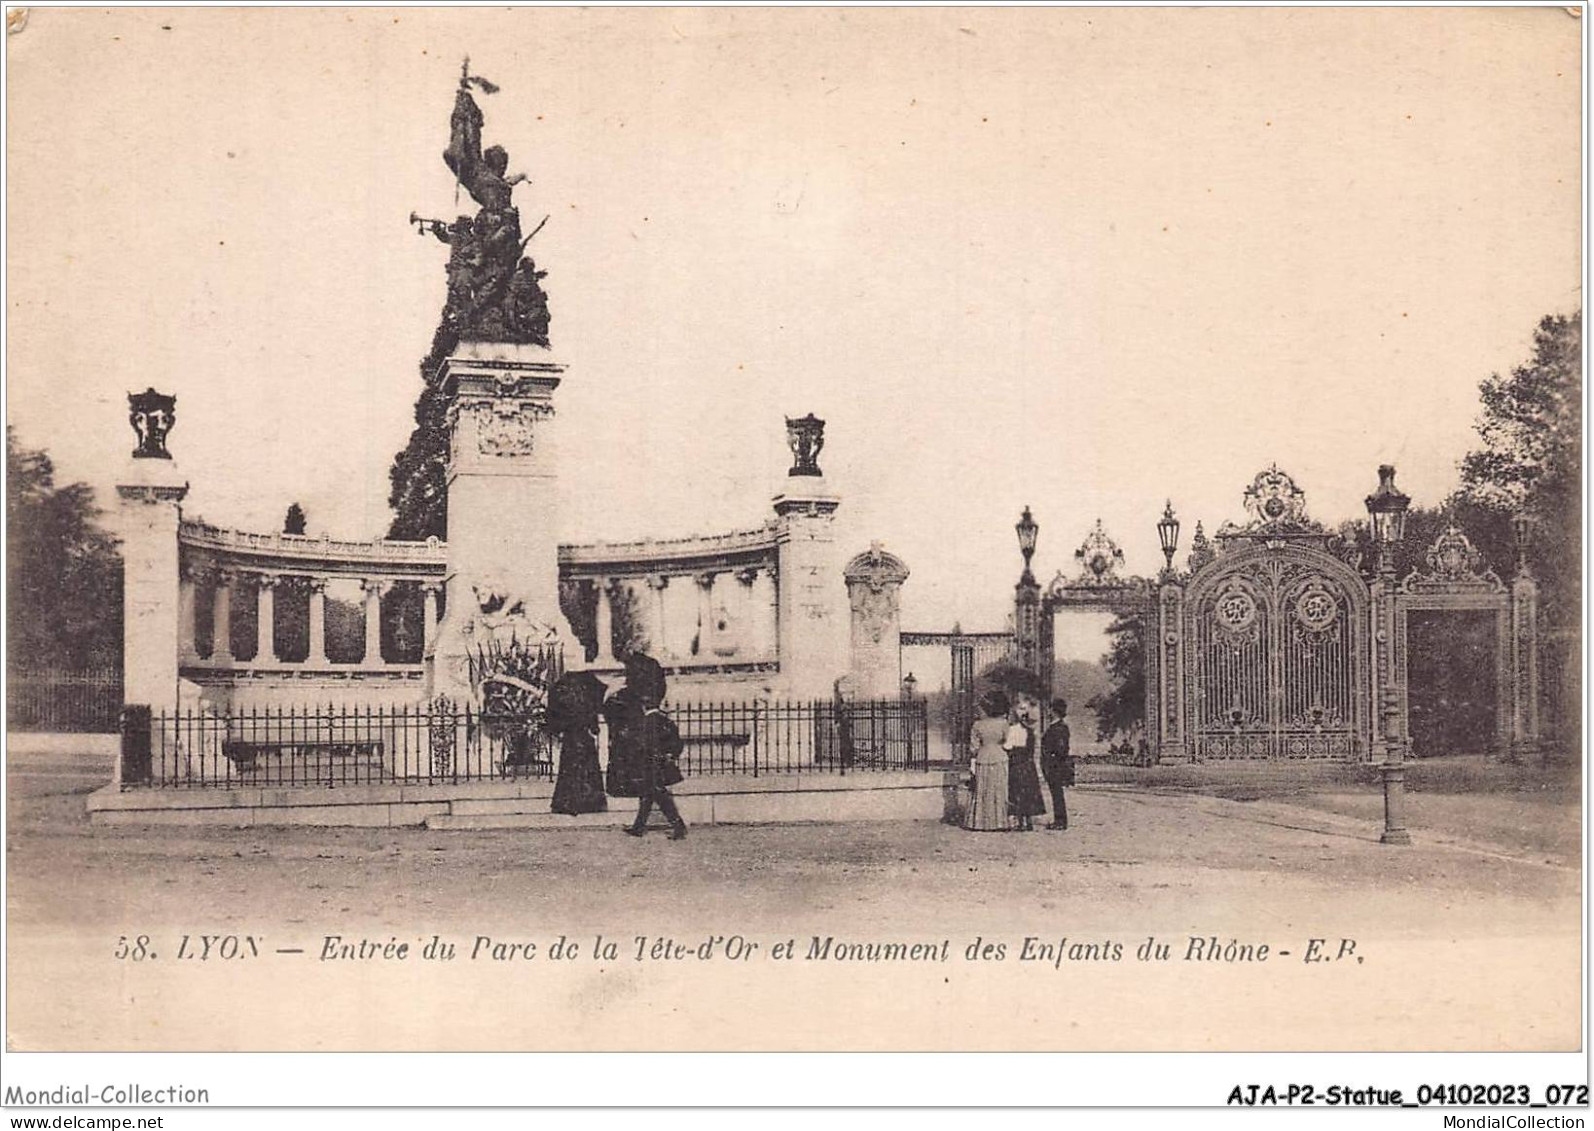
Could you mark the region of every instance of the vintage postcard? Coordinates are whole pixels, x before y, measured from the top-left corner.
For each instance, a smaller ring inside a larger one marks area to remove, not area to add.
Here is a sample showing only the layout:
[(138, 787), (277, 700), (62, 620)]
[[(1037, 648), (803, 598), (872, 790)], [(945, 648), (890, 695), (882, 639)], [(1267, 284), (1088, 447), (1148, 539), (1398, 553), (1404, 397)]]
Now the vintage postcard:
[[(1568, 1052), (1582, 1048), (1581, 528), (1582, 26), (1581, 8), (13, 9), (8, 12), (6, 1034), (11, 1051), (999, 1051)], [(1579, 1103), (1530, 1081), (1487, 1080), (1499, 1103)], [(182, 1095), (80, 1102), (183, 1104)]]

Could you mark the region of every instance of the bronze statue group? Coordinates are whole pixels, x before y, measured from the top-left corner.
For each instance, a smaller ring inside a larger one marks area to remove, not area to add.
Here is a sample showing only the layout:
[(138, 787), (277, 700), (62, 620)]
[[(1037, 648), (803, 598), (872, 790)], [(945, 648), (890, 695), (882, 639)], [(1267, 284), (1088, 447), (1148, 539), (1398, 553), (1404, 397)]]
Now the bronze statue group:
[[(655, 806), (669, 822), (671, 840), (684, 839), (688, 831), (669, 789), (684, 778), (677, 762), (683, 745), (677, 728), (662, 708), (667, 686), (663, 668), (652, 658), (640, 653), (629, 656), (625, 663), (626, 683), (605, 700), (605, 684), (590, 672), (572, 672), (561, 677), (549, 692), (547, 725), (561, 739), (558, 776), (552, 801), (552, 812), (571, 815), (607, 811), (607, 796), (636, 797), (640, 800), (634, 823), (624, 828), (629, 835), (642, 836)], [(600, 714), (609, 726), (609, 761), (606, 778), (600, 767), (597, 740)]]

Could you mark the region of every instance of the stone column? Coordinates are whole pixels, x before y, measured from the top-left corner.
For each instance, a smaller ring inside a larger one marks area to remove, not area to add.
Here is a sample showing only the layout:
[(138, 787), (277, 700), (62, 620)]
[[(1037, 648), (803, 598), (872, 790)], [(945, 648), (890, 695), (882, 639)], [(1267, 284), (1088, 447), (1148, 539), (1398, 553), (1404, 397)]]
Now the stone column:
[(306, 661), (307, 665), (325, 666), (328, 662), (325, 650), (325, 590), (328, 581), (324, 578), (310, 578), (308, 582), (309, 600), (308, 630), (309, 640), (309, 647)]
[(360, 581), (364, 597), (364, 649), (361, 661), (366, 665), (380, 665), (383, 661), (381, 650), (381, 597), (386, 587), (384, 580), (367, 578)]
[(654, 594), (655, 615), (653, 631), (650, 635), (649, 650), (653, 658), (661, 661), (674, 655), (668, 636), (668, 623), (665, 592), (670, 580), (668, 576), (655, 574), (648, 577), (647, 584)]
[(613, 652), (613, 615), (612, 602), (616, 583), (607, 578), (596, 578), (594, 582), (597, 596), (595, 615), (596, 653), (594, 664), (599, 667), (612, 667), (616, 662)]
[(750, 587), (750, 595), (754, 604), (753, 614), (756, 626), (756, 657), (763, 661), (777, 661), (780, 635), (780, 601), (778, 568), (773, 565), (757, 569)]
[(197, 612), (195, 567), (185, 563), (181, 570), (178, 595), (177, 625), (178, 639), (178, 654), (182, 662), (190, 662), (198, 658), (196, 641), (197, 637), (196, 620)]
[(423, 659), (431, 655), (435, 644), (438, 621), (438, 599), (441, 586), (440, 583), (423, 583), (422, 587), (424, 608), (423, 623)]
[(229, 665), (234, 661), (231, 644), (231, 605), (232, 585), (236, 575), (234, 571), (220, 568), (216, 573), (213, 610), (212, 652), (211, 659), (214, 663)]
[(274, 575), (262, 574), (258, 576), (257, 599), (257, 646), (253, 662), (258, 665), (274, 663), (276, 659), (274, 636), (274, 590), (277, 580)]
[(698, 593), (698, 625), (696, 655), (702, 657), (712, 653), (717, 634), (714, 624), (713, 599), (713, 589), (717, 573), (713, 571), (704, 571), (695, 576)]
[(758, 660), (763, 658), (763, 622), (765, 609), (760, 607), (755, 587), (759, 571), (754, 566), (737, 570), (736, 577), (739, 587), (737, 634), (737, 653), (739, 658)]

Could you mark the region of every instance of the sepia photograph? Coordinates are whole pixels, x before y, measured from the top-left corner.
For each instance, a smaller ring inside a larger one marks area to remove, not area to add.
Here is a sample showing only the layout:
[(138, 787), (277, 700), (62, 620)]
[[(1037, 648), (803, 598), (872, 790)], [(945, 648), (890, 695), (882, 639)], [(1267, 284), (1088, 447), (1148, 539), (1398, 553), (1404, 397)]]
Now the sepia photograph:
[[(1583, 7), (548, 8), (31, 8), (6, 11), (5, 1027), (13, 1069), (35, 1053), (1583, 1053), (1584, 1005), (1582, 662)], [(32, 1072), (6, 1106), (201, 1106), (223, 1102), (196, 1082), (78, 1088)], [(1587, 1105), (1587, 1071), (1549, 1093), (1536, 1077), (1472, 1079), (1491, 1104)], [(1482, 1104), (1414, 1075), (1346, 1104)], [(1181, 1103), (1236, 1106), (1263, 1074), (1220, 1071), (1179, 1091)], [(226, 1102), (283, 1103), (263, 1077)], [(961, 1103), (1012, 1103), (965, 1080)]]

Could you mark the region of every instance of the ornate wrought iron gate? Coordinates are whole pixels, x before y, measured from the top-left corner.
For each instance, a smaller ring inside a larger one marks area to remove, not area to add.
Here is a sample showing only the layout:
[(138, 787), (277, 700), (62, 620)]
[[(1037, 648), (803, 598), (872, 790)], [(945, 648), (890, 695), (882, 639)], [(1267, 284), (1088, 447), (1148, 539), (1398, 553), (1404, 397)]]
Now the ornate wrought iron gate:
[(948, 646), (950, 654), (950, 675), (947, 698), (940, 724), (945, 727), (947, 743), (954, 759), (965, 762), (970, 758), (969, 738), (977, 714), (976, 689), (979, 676), (994, 663), (1014, 657), (1014, 638), (1012, 633), (964, 632), (956, 625), (951, 632), (902, 632), (900, 638), (901, 646)]
[(1332, 555), (1304, 546), (1259, 547), (1224, 561), (1193, 585), (1185, 609), (1190, 668), (1188, 716), (1196, 758), (1353, 758), (1365, 754), (1368, 722), (1364, 587), (1338, 575), (1350, 572)]

